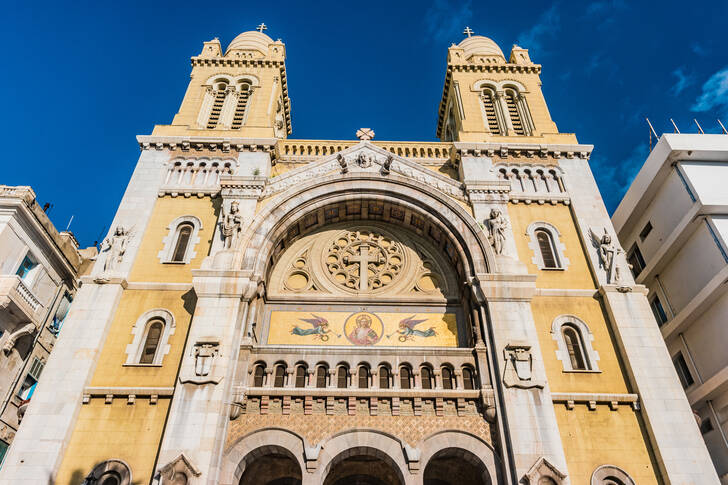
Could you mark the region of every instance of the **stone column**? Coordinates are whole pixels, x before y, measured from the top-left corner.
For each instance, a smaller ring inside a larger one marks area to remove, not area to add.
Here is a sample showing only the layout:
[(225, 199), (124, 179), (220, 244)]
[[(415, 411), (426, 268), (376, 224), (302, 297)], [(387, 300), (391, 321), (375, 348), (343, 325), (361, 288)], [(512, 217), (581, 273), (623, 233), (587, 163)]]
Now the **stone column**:
[[(170, 410), (159, 455), (158, 470), (182, 454), (201, 472), (198, 483), (217, 484), (226, 430), (229, 419), (229, 401), (236, 381), (240, 376), (235, 376), (248, 302), (256, 289), (247, 278), (238, 277), (235, 271), (194, 270), (193, 283), (198, 299), (180, 369), (178, 382)], [(215, 351), (207, 371), (200, 372), (200, 347), (205, 344), (212, 344)]]
[(655, 458), (667, 485), (702, 484), (719, 484), (719, 480), (672, 362), (646, 298), (647, 289), (641, 286), (635, 286), (635, 291), (625, 291), (623, 287), (608, 285), (599, 289), (608, 312), (618, 348), (625, 357), (624, 362), (630, 382), (639, 395), (641, 411), (649, 435), (654, 445)]
[[(516, 474), (511, 479), (512, 483), (519, 482), (536, 462), (543, 457), (563, 473), (568, 475), (565, 456), (550, 392), (530, 302), (535, 290), (535, 275), (510, 275), (498, 274), (494, 275), (479, 275), (479, 285), (486, 302), (490, 318), (487, 330), (490, 362), (494, 369), (493, 374), (498, 381), (492, 384), (499, 387), (500, 393), (499, 414), (510, 444), (509, 456), (504, 459), (511, 462), (511, 471)], [(562, 484), (567, 485), (571, 483), (567, 477)]]

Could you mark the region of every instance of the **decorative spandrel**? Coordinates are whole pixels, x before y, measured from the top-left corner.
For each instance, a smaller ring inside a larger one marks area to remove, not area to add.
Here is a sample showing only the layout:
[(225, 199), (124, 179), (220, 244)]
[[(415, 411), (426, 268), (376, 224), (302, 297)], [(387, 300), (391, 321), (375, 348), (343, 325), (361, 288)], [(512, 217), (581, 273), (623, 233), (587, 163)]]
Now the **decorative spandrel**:
[(339, 235), (330, 243), (326, 257), (326, 266), (329, 276), (333, 282), (342, 287), (363, 292), (375, 290), (388, 286), (400, 275), (405, 261), (405, 254), (401, 244), (377, 232), (362, 230), (364, 231), (349, 231)]

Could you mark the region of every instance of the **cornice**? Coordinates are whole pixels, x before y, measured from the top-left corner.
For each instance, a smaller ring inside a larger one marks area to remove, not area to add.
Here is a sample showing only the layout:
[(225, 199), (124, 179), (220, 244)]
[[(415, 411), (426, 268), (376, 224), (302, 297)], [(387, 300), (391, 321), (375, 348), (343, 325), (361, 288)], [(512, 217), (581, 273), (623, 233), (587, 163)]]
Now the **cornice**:
[(458, 157), (468, 156), (479, 157), (499, 158), (504, 159), (511, 156), (518, 157), (548, 159), (546, 158), (563, 159), (561, 158), (571, 159), (576, 158), (588, 160), (594, 147), (586, 144), (552, 144), (522, 143), (517, 142), (509, 143), (488, 143), (454, 142), (454, 148)]
[(268, 153), (273, 154), (278, 139), (274, 138), (244, 138), (222, 137), (201, 137), (167, 136), (139, 135), (137, 139), (141, 150), (165, 150), (198, 151), (205, 150), (214, 151), (218, 150), (224, 153), (235, 152), (251, 152), (262, 151)]

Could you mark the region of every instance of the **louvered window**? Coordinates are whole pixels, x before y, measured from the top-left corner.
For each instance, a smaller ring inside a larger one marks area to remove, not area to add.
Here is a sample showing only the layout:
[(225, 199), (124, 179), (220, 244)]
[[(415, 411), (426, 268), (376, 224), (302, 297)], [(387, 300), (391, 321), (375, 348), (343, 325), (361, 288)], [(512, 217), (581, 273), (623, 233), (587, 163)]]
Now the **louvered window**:
[(223, 106), (226, 96), (226, 92), (227, 84), (223, 83), (219, 83), (216, 87), (214, 94), (214, 99), (213, 104), (208, 121), (207, 129), (214, 129), (217, 125), (220, 119), (221, 114)]
[(232, 124), (232, 129), (240, 129), (243, 123), (248, 102), (250, 94), (250, 85), (246, 83), (241, 83), (239, 91), (235, 111)]
[(505, 94), (505, 98), (508, 111), (514, 131), (516, 135), (524, 135), (525, 132), (522, 120), (516, 104), (516, 98), (517, 94), (511, 90), (507, 90)]
[(140, 359), (140, 364), (153, 364), (155, 359), (159, 342), (161, 338), (163, 327), (164, 326), (162, 322), (158, 320), (154, 320), (149, 323), (145, 342)]
[(497, 118), (495, 109), (494, 96), (492, 91), (488, 90), (484, 90), (482, 99), (484, 104), (484, 110), (485, 110), (488, 128), (491, 134), (498, 135), (502, 134)]

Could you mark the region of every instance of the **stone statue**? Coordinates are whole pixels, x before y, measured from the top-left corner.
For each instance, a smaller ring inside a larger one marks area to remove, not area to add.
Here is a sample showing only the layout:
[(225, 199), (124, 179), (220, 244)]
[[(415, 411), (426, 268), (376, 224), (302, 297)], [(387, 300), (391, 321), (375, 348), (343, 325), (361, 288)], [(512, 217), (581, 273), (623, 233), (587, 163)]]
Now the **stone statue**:
[(105, 252), (107, 253), (103, 269), (104, 273), (110, 272), (116, 269), (117, 265), (122, 261), (125, 253), (130, 235), (130, 231), (125, 230), (122, 226), (117, 226), (113, 235), (106, 239), (104, 241), (101, 246), (101, 252)]
[(275, 136), (278, 137), (283, 137), (285, 134), (284, 127), (285, 129), (285, 123), (283, 109), (283, 102), (281, 97), (277, 101), (276, 113), (275, 114), (274, 124)]
[(494, 249), (495, 253), (499, 255), (502, 254), (506, 237), (505, 232), (508, 222), (502, 214), (501, 210), (493, 208), (490, 213), (490, 215), (486, 222), (489, 230), (489, 239)]
[(385, 160), (382, 165), (381, 173), (384, 175), (388, 175), (389, 174), (391, 170), (391, 166), (393, 159), (393, 158), (390, 154)]
[(621, 279), (620, 271), (616, 263), (616, 257), (623, 250), (613, 243), (611, 237), (604, 228), (604, 233), (600, 238), (593, 230), (589, 230), (593, 245), (597, 249), (600, 265), (606, 271), (607, 281), (610, 284), (619, 283)]
[(230, 211), (226, 212), (223, 207), (223, 212), (220, 224), (221, 226), (221, 233), (223, 237), (224, 243), (223, 249), (230, 249), (234, 247), (237, 241), (237, 238), (241, 230), (242, 222), (242, 217), (239, 212), (239, 204), (237, 201), (233, 201), (230, 207)]
[(341, 173), (344, 174), (348, 172), (348, 168), (346, 159), (340, 154), (337, 155), (337, 160), (341, 168)]

